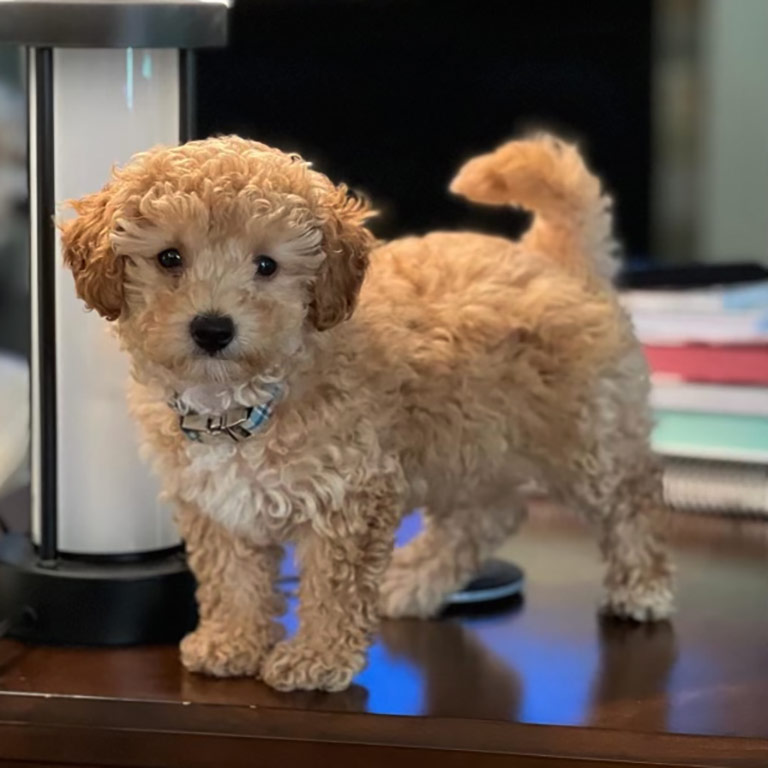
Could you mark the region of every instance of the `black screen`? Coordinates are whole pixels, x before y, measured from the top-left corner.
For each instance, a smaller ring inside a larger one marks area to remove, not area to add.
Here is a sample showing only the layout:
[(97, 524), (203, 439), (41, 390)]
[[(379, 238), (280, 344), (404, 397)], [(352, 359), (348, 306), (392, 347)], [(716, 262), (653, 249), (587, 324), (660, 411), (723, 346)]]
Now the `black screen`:
[(648, 252), (651, 151), (650, 111), (652, 3), (641, 0), (554, 1), (523, 2), (488, 0), (240, 0), (234, 7), (229, 48), (197, 54), (197, 136), (234, 132), (303, 154), (336, 181), (344, 181), (368, 194), (383, 213), (372, 227), (381, 238), (436, 229), (477, 229), (515, 236), (526, 218), (510, 211), (479, 208), (450, 197), (446, 187), (460, 163), (472, 154), (486, 151), (521, 130), (549, 127), (581, 142), (592, 164), (617, 198), (620, 232), (630, 256), (643, 259)]

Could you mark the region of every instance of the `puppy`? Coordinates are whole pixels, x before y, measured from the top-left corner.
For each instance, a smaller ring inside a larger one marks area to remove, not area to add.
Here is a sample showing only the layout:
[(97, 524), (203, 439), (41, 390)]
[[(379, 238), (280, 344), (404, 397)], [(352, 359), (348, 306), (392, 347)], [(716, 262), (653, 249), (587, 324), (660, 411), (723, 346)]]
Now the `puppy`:
[[(545, 136), (514, 142), (466, 164), (452, 184), (453, 192), (483, 203), (520, 206), (535, 212), (534, 225), (519, 243), (473, 233), (437, 233), (376, 245), (366, 225), (370, 208), (296, 156), (232, 136), (140, 153), (99, 191), (72, 204), (78, 216), (62, 226), (64, 255), (83, 301), (113, 323), (132, 361), (131, 405), (177, 518), (199, 588), (200, 624), (180, 645), (186, 668), (216, 676), (257, 675), (274, 688), (343, 690), (363, 667), (377, 617), (433, 616), (451, 591), (461, 586), (525, 516), (520, 488), (533, 478), (593, 522), (607, 566), (605, 609), (615, 615), (640, 621), (666, 618), (671, 609), (670, 568), (657, 532), (661, 509), (659, 471), (649, 448), (648, 375), (641, 350), (611, 288), (612, 250), (610, 203), (574, 147)], [(276, 585), (282, 542), (295, 539), (302, 572), (298, 633), (285, 641), (276, 618), (284, 608)], [(419, 538), (392, 556), (394, 531), (405, 510), (426, 507), (426, 526)]]

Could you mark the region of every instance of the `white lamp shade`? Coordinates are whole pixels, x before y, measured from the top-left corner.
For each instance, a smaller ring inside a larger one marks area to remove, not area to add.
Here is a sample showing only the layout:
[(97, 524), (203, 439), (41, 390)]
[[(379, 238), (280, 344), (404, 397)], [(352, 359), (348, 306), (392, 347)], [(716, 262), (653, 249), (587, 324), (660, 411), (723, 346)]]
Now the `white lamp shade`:
[[(127, 356), (121, 351), (106, 322), (77, 299), (71, 274), (63, 267), (59, 244), (56, 270), (57, 474), (58, 549), (64, 553), (94, 555), (128, 555), (166, 549), (180, 543), (168, 509), (158, 503), (158, 483), (139, 456), (137, 428), (128, 415), (125, 393), (129, 374)], [(88, 49), (64, 48), (53, 51), (53, 111), (55, 174), (55, 198), (58, 204), (100, 190), (115, 164), (124, 164), (133, 154), (159, 144), (178, 144), (180, 116), (178, 51), (170, 49)], [(33, 537), (38, 544), (41, 531), (39, 498), (33, 499)], [(33, 488), (38, 478), (39, 454), (33, 450)], [(34, 320), (38, 313), (33, 305), (33, 345), (38, 335)], [(30, 131), (34, 137), (35, 116), (32, 108)], [(35, 79), (32, 71), (29, 84), (34, 94)], [(37, 183), (32, 157), (32, 184)]]

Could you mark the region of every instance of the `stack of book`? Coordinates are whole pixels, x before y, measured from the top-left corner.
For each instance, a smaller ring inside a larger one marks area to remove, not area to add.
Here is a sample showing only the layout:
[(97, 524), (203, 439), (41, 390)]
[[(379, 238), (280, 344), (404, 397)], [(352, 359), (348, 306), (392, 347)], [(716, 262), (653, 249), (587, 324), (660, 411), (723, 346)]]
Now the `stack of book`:
[(703, 508), (713, 511), (721, 507), (740, 512), (768, 513), (768, 312), (768, 280), (751, 283), (682, 290), (630, 290), (622, 293), (622, 301), (632, 317), (637, 335), (644, 346), (652, 373), (652, 403), (656, 424), (653, 436), (654, 449), (669, 460), (665, 481), (668, 499), (677, 506)]

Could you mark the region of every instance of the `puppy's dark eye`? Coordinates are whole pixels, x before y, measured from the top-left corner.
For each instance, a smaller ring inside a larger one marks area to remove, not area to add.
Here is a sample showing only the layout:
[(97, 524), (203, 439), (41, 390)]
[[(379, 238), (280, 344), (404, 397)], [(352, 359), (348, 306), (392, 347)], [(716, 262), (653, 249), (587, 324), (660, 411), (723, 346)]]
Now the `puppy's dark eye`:
[(276, 261), (267, 255), (260, 255), (255, 258), (257, 274), (264, 277), (268, 277), (274, 274), (278, 270), (278, 265)]
[(177, 249), (171, 248), (160, 252), (157, 256), (157, 261), (162, 268), (168, 270), (181, 268), (183, 264), (182, 256)]

